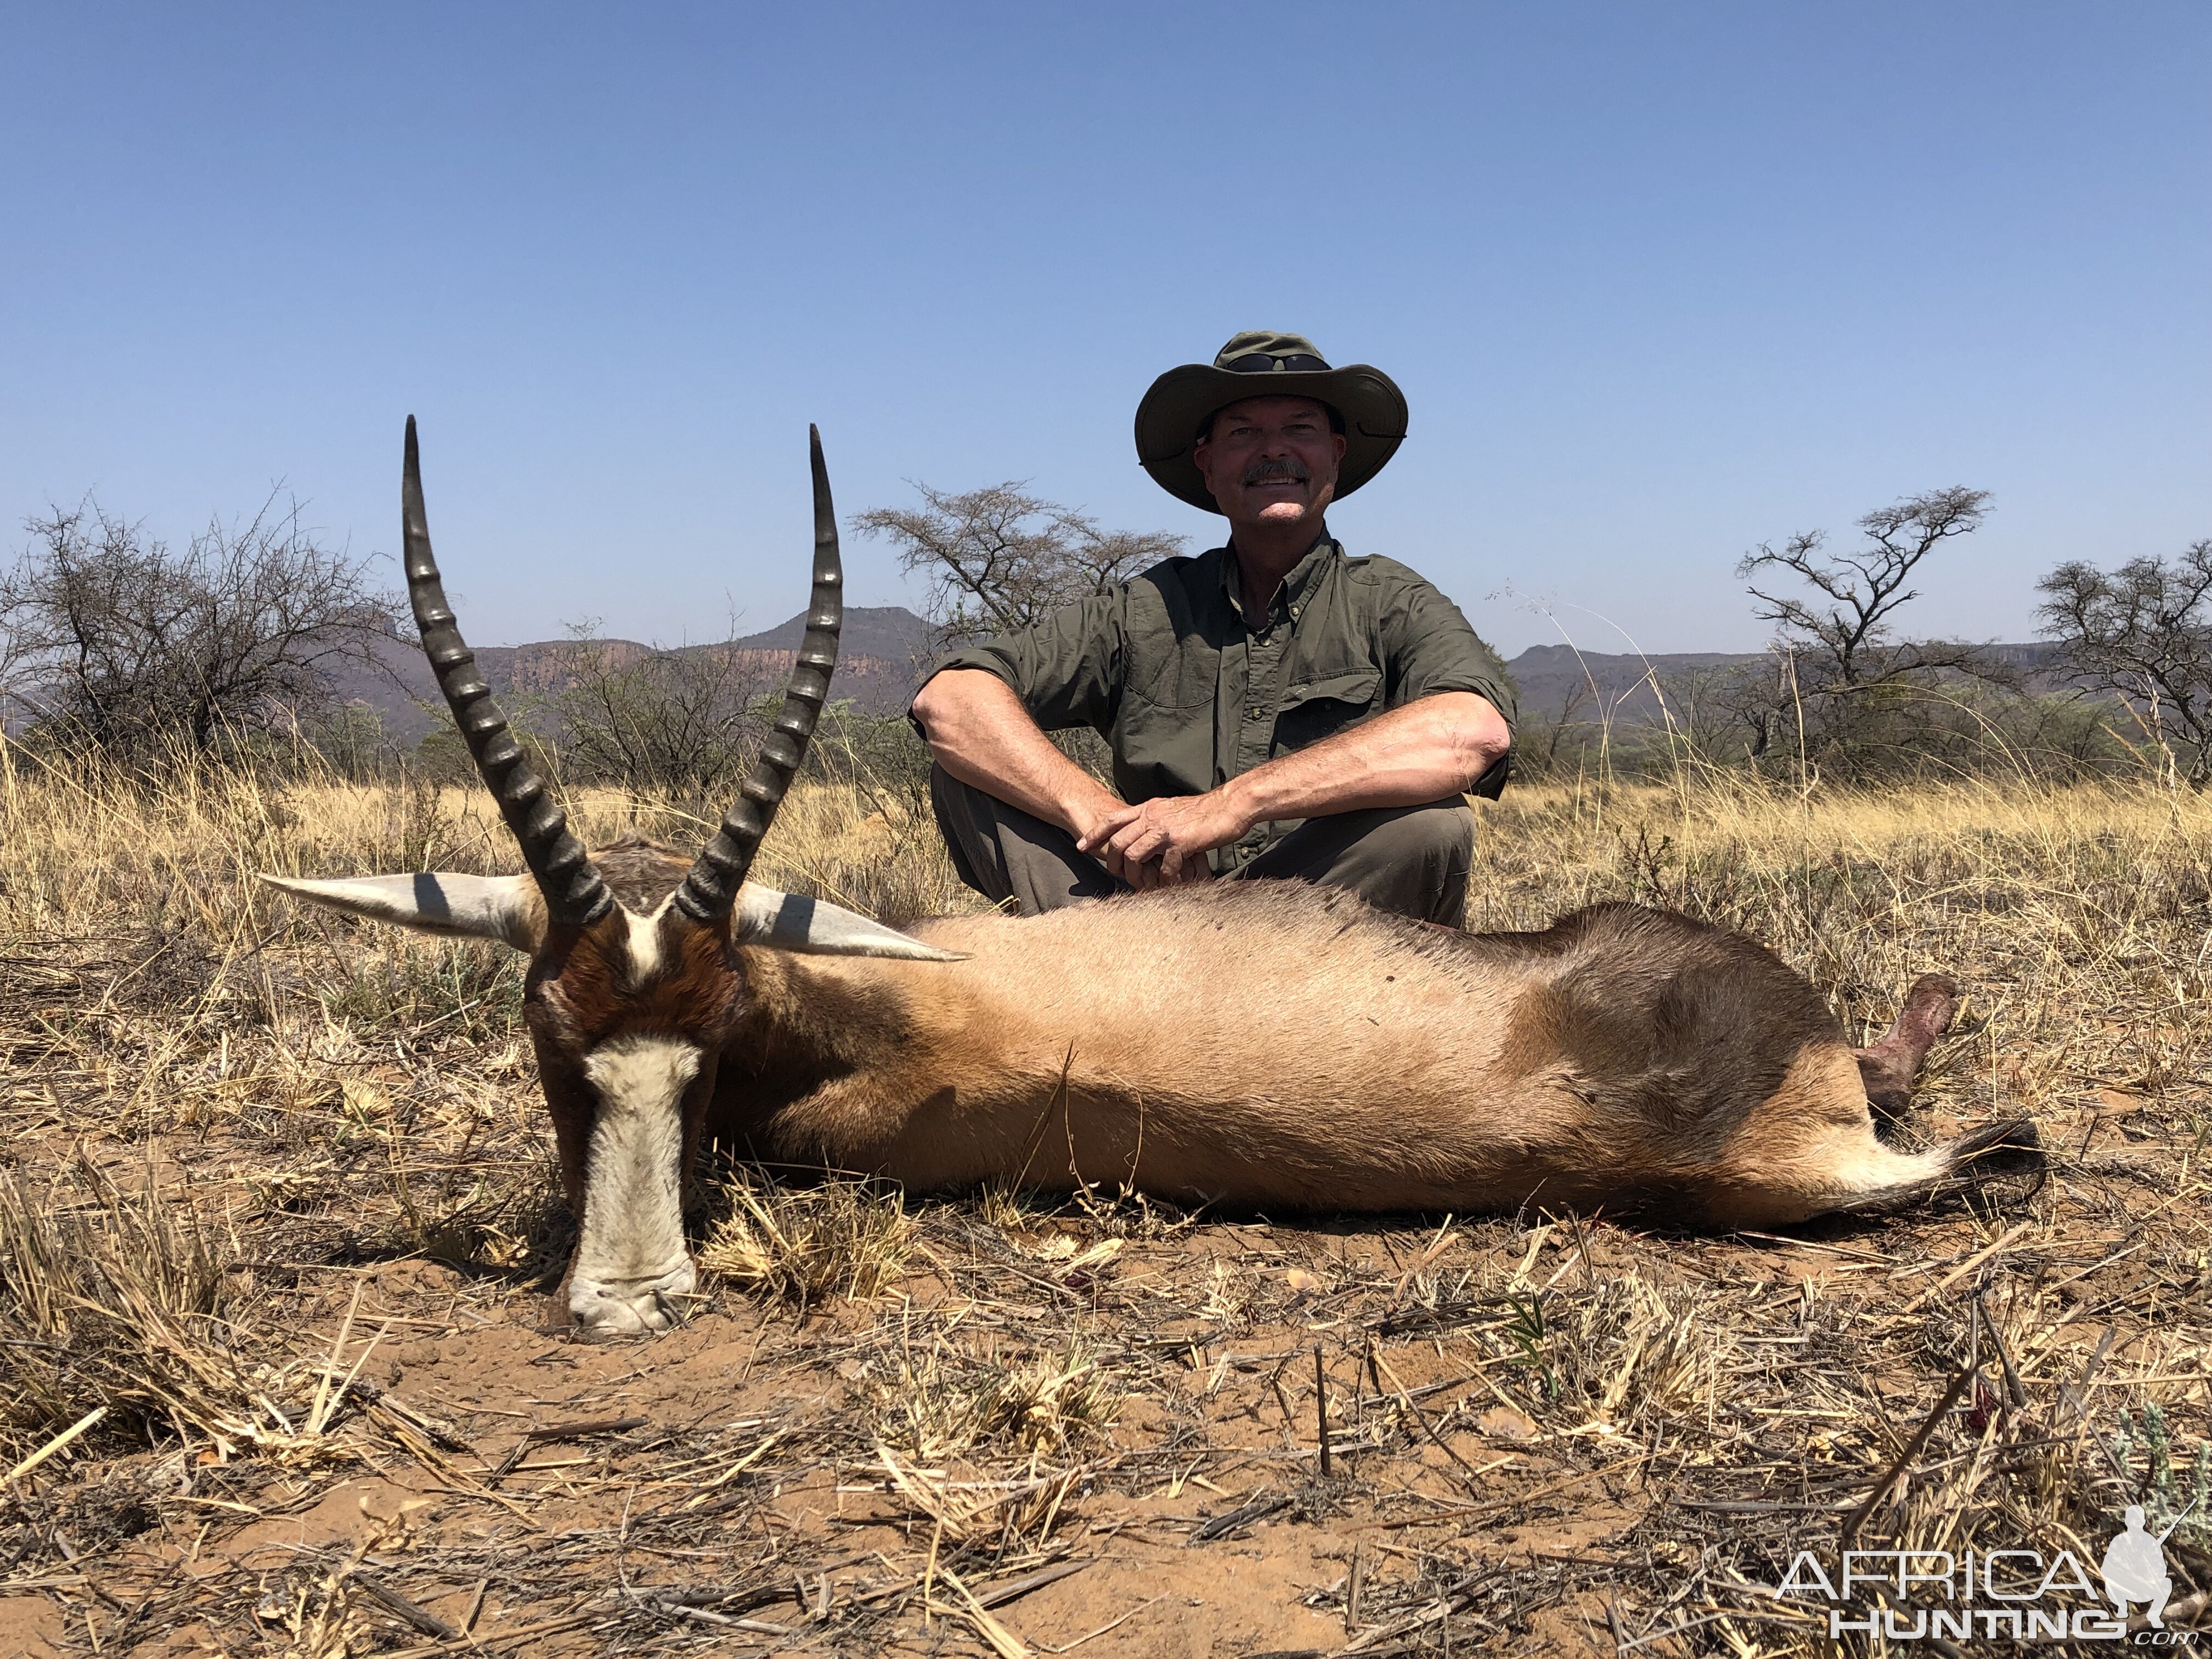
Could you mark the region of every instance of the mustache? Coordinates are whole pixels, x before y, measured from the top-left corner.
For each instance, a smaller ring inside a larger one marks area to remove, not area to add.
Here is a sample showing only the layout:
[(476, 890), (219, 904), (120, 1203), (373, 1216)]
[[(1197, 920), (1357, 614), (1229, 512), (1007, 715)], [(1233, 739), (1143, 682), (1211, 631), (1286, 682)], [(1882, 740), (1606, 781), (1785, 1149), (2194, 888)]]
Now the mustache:
[(1310, 469), (1294, 458), (1265, 458), (1254, 462), (1243, 471), (1243, 485), (1250, 486), (1269, 482), (1285, 481), (1304, 483), (1310, 481)]

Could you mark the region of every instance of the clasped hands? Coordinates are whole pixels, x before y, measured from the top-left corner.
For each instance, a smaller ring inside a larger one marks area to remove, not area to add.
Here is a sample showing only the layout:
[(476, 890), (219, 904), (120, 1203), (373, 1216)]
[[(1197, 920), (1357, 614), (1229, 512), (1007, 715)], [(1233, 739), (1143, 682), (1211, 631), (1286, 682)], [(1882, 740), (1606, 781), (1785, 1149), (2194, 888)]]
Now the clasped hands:
[(1100, 860), (1109, 872), (1140, 891), (1208, 880), (1212, 875), (1206, 853), (1237, 840), (1250, 828), (1254, 819), (1220, 787), (1200, 795), (1158, 797), (1133, 805), (1120, 805), (1103, 813), (1077, 836), (1079, 849)]

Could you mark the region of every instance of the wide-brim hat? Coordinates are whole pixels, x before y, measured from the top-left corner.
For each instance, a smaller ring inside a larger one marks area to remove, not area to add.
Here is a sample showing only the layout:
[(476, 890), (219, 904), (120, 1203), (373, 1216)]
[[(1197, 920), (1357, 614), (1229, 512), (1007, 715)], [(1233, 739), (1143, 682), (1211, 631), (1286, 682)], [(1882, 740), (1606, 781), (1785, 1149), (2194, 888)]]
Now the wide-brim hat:
[(1186, 364), (1158, 377), (1139, 404), (1134, 422), (1139, 461), (1156, 482), (1179, 499), (1208, 512), (1221, 512), (1193, 459), (1200, 425), (1221, 408), (1257, 395), (1315, 398), (1338, 412), (1346, 441), (1334, 495), (1340, 500), (1374, 477), (1391, 459), (1407, 432), (1407, 406), (1401, 391), (1386, 374), (1366, 364), (1332, 369), (1304, 337), (1270, 331), (1249, 331), (1233, 336), (1211, 364)]

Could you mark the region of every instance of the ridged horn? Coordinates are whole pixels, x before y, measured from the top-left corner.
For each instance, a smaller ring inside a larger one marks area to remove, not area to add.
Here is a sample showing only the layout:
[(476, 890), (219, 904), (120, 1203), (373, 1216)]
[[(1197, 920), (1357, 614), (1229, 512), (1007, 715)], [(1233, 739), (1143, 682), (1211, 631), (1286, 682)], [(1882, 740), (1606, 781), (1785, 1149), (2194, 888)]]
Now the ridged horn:
[(614, 903), (581, 843), (567, 830), (565, 813), (532, 771), (458, 629), (430, 546), (421, 482), (416, 422), (410, 414), (406, 422), (403, 477), (403, 528), (404, 568), (412, 610), (429, 663), (470, 753), (519, 844), (526, 866), (545, 896), (550, 918), (557, 924), (585, 927), (605, 915)]
[(805, 755), (836, 666), (842, 619), (842, 568), (837, 530), (818, 429), (809, 426), (815, 524), (815, 552), (808, 622), (780, 714), (740, 791), (740, 799), (700, 854), (674, 896), (675, 905), (697, 922), (712, 927), (729, 915), (755, 854)]

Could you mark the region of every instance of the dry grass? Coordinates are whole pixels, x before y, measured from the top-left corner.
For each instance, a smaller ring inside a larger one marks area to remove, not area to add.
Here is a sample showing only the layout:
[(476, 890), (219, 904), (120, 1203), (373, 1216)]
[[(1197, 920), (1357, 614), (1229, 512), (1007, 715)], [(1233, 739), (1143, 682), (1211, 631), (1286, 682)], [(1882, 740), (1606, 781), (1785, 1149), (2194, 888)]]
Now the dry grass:
[(74, 1160), (37, 1176), (0, 1174), (0, 1318), (11, 1335), (0, 1357), (0, 1431), (12, 1455), (20, 1456), (92, 1413), (105, 1411), (113, 1430), (145, 1441), (178, 1435), (249, 1442), (274, 1424), (255, 1377), (222, 1338), (222, 1326), (235, 1310), (222, 1265), (235, 1254), (210, 1240), (197, 1211), (163, 1194), (148, 1168), (137, 1191), (127, 1194), (108, 1176)]
[(1059, 1454), (1091, 1441), (1111, 1427), (1122, 1402), (1102, 1377), (1094, 1352), (1080, 1337), (1068, 1339), (1066, 1347), (1041, 1352), (992, 1340), (973, 1348), (949, 1342), (939, 1333), (923, 1350), (904, 1347), (862, 1370), (858, 1389), (870, 1407), (874, 1437), (882, 1443), (930, 1463), (1005, 1449), (1019, 1455)]
[(805, 1307), (832, 1298), (870, 1300), (901, 1275), (913, 1251), (913, 1227), (899, 1191), (859, 1180), (830, 1177), (811, 1187), (787, 1188), (755, 1172), (737, 1170), (723, 1177), (719, 1195), (730, 1207), (711, 1226), (698, 1250), (700, 1263), (736, 1287), (767, 1291)]
[[(1917, 973), (1950, 971), (1967, 991), (1961, 1024), (1933, 1056), (1913, 1133), (2026, 1114), (2055, 1152), (2051, 1180), (2011, 1206), (1807, 1226), (1788, 1238), (1680, 1237), (1587, 1217), (1215, 1219), (1101, 1194), (1060, 1204), (1009, 1192), (921, 1202), (864, 1182), (736, 1180), (701, 1240), (720, 1285), (702, 1313), (653, 1343), (588, 1345), (535, 1328), (568, 1239), (518, 1009), (517, 963), (487, 946), (417, 940), (289, 907), (251, 874), (507, 866), (502, 832), (472, 791), (185, 776), (164, 791), (35, 771), (0, 750), (0, 1103), (9, 1148), (0, 1179), (0, 1447), (17, 1464), (98, 1410), (105, 1414), (0, 1494), (0, 1649), (112, 1654), (194, 1642), (232, 1654), (447, 1652), (459, 1631), (505, 1654), (659, 1651), (680, 1646), (996, 1653), (1089, 1640), (1084, 1657), (1176, 1651), (1806, 1653), (1832, 1650), (1805, 1612), (1765, 1595), (1800, 1547), (1832, 1553), (1848, 1522), (1863, 1547), (2101, 1549), (2126, 1501), (2179, 1524), (2167, 1551), (2184, 1610), (2212, 1585), (2202, 1495), (2212, 1479), (2212, 1233), (2205, 1220), (2212, 807), (2149, 790), (1960, 786), (1874, 797), (1690, 780), (1674, 789), (1526, 789), (1484, 811), (1471, 925), (1523, 927), (1600, 897), (1667, 903), (1753, 933), (1816, 981), (1856, 1029), (1879, 1028)], [(967, 907), (931, 831), (854, 791), (798, 797), (763, 854), (768, 879), (891, 915)], [(709, 808), (598, 793), (576, 803), (586, 836), (691, 836)], [(1962, 1370), (1954, 1403), (1910, 1443)]]

